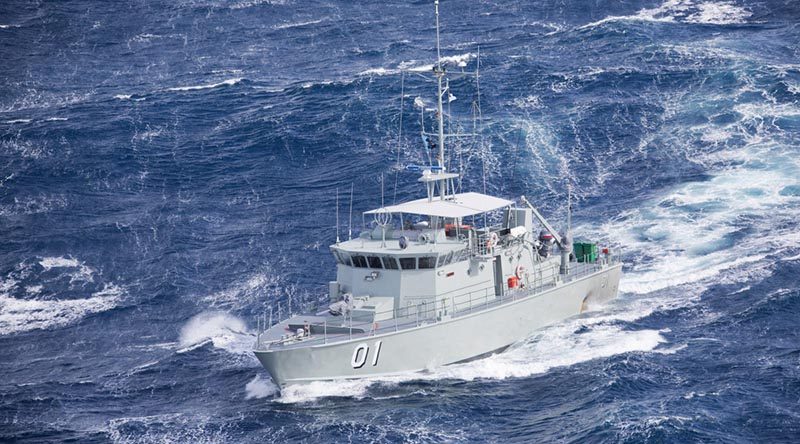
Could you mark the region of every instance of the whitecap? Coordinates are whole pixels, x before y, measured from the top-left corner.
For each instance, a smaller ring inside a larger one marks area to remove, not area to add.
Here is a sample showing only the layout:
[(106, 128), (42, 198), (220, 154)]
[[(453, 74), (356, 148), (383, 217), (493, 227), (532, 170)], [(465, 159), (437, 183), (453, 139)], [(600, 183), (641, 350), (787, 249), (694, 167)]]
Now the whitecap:
[(201, 347), (210, 342), (215, 347), (234, 354), (243, 355), (251, 355), (254, 339), (253, 334), (248, 331), (245, 322), (239, 318), (227, 313), (216, 311), (210, 311), (198, 314), (189, 320), (181, 329), (179, 343), (181, 352), (187, 352)]
[(286, 23), (274, 26), (274, 30), (281, 30), (293, 28), (302, 27), (322, 23), (324, 19), (319, 19), (315, 20), (312, 20), (300, 22), (290, 23)]
[(0, 291), (0, 335), (4, 335), (39, 329), (48, 329), (65, 326), (76, 322), (88, 315), (109, 310), (117, 306), (123, 293), (123, 289), (113, 284), (108, 284), (100, 291), (93, 293), (89, 298), (60, 300), (54, 299), (18, 299)]
[(44, 268), (44, 271), (49, 271), (52, 269), (69, 269), (65, 274), (70, 277), (70, 283), (81, 281), (84, 282), (93, 282), (94, 278), (95, 270), (74, 258), (60, 256), (62, 257), (45, 257), (39, 260), (39, 264)]
[(245, 399), (261, 399), (274, 396), (278, 394), (279, 390), (278, 388), (271, 380), (263, 378), (261, 375), (258, 375), (245, 385)]
[(615, 16), (609, 16), (597, 21), (580, 26), (578, 30), (594, 28), (609, 23), (631, 21), (663, 23), (674, 23), (678, 22), (698, 24), (711, 24), (720, 25), (744, 23), (746, 19), (752, 15), (750, 11), (731, 2), (703, 2), (697, 3), (693, 0), (668, 0), (654, 8), (644, 8), (631, 15)]
[(191, 86), (187, 86), (167, 88), (167, 91), (183, 92), (200, 90), (211, 89), (224, 86), (232, 86), (237, 84), (241, 82), (244, 78), (231, 78), (233, 79), (228, 79), (221, 82), (210, 84)]

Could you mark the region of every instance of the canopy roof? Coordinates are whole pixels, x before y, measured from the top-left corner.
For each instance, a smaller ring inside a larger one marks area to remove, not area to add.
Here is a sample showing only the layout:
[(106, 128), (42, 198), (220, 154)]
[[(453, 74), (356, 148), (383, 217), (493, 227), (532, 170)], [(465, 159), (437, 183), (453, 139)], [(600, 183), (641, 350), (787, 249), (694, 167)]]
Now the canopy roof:
[(473, 192), (450, 195), (444, 200), (437, 196), (430, 202), (425, 198), (367, 211), (365, 214), (388, 213), (402, 213), (453, 218), (460, 218), (483, 213), (507, 206), (513, 205), (513, 201)]

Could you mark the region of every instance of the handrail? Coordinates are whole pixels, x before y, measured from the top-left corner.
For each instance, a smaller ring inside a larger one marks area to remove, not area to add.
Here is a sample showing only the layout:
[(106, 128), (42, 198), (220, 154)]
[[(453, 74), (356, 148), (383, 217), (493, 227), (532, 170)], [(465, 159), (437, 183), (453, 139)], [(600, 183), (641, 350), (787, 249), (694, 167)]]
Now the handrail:
[[(556, 267), (552, 267), (544, 273), (527, 272), (521, 287), (509, 288), (507, 282), (503, 282), (503, 291), (496, 295), (494, 286), (431, 301), (374, 313), (373, 319), (379, 318), (391, 313), (391, 316), (384, 321), (353, 322), (352, 314), (345, 316), (342, 324), (336, 327), (348, 329), (347, 333), (337, 334), (328, 333), (327, 320), (323, 325), (324, 333), (320, 336), (311, 335), (302, 337), (292, 336), (264, 343), (261, 340), (261, 331), (258, 335), (257, 346), (283, 346), (299, 344), (328, 343), (329, 337), (336, 338), (336, 342), (359, 337), (367, 337), (392, 331), (416, 327), (470, 314), (476, 311), (506, 304), (528, 296), (534, 295), (555, 287), (563, 280)], [(586, 262), (575, 264), (567, 278), (570, 281), (588, 276), (610, 265), (619, 263), (618, 257), (610, 255), (599, 256), (595, 262)]]

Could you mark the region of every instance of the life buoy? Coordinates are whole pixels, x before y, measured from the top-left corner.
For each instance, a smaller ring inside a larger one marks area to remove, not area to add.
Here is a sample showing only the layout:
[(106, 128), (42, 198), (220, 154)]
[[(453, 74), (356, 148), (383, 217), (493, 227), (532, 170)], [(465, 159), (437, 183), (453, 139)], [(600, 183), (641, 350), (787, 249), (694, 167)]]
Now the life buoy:
[(524, 266), (520, 264), (515, 268), (515, 276), (519, 279), (521, 280), (525, 271), (525, 267)]

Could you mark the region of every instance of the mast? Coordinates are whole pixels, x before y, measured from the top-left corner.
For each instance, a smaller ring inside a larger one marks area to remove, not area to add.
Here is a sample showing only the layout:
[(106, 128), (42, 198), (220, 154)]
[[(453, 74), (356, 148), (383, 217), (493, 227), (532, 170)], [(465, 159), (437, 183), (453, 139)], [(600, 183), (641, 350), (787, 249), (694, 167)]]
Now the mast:
[[(436, 37), (437, 63), (434, 71), (437, 78), (437, 110), (438, 132), (439, 153), (437, 161), (440, 168), (440, 174), (444, 173), (445, 169), (444, 156), (444, 141), (443, 102), (443, 96), (444, 92), (442, 88), (442, 80), (445, 74), (441, 63), (440, 40), (439, 13), (439, 0), (435, 0)], [(445, 180), (443, 177), (439, 182), (441, 197), (442, 201), (445, 197), (446, 190), (445, 187)]]

